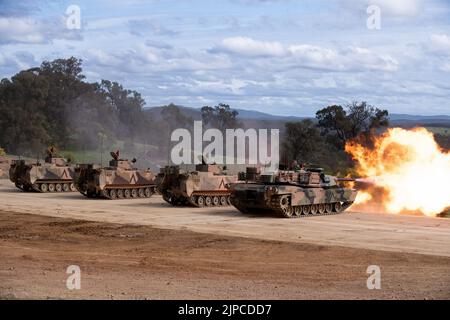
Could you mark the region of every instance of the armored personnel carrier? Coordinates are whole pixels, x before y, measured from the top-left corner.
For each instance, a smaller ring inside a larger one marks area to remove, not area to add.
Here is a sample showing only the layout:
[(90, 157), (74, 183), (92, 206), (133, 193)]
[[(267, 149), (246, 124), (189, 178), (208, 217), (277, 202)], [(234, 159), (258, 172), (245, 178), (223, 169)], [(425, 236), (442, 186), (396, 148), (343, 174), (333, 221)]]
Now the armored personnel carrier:
[(39, 161), (28, 165), (24, 160), (12, 160), (12, 161), (9, 171), (9, 178), (15, 185), (18, 188), (25, 191), (50, 192), (67, 192), (76, 191), (75, 187), (73, 183), (73, 178), (75, 170), (75, 165), (70, 164), (66, 159), (56, 156), (57, 151), (55, 147), (49, 147), (46, 151), (45, 161), (42, 165)]
[(357, 192), (355, 189), (340, 186), (339, 183), (343, 181), (354, 181), (353, 179), (339, 178), (324, 174), (323, 169), (319, 168), (304, 168), (294, 171), (279, 171), (275, 173), (261, 173), (259, 168), (247, 168), (247, 171), (242, 175), (246, 182), (232, 184), (228, 186), (231, 192), (231, 204), (244, 213), (258, 213), (266, 211), (273, 212), (282, 217), (290, 218), (297, 217), (336, 214), (342, 212), (354, 202)]
[(117, 199), (146, 198), (150, 197), (156, 191), (155, 176), (150, 170), (138, 170), (131, 165), (136, 162), (136, 158), (131, 161), (119, 158), (119, 151), (111, 152), (112, 159), (107, 167), (102, 167), (98, 165), (90, 164), (83, 164), (79, 165), (75, 173), (75, 185), (78, 191), (87, 197), (92, 198)]
[(230, 205), (230, 191), (226, 187), (227, 184), (239, 181), (237, 175), (228, 175), (224, 173), (218, 165), (212, 164), (207, 164), (204, 162), (201, 164), (197, 164), (194, 172), (180, 172), (180, 166), (167, 166), (163, 168), (158, 176), (158, 190), (165, 201), (173, 205), (189, 205), (198, 207), (209, 206), (223, 206)]

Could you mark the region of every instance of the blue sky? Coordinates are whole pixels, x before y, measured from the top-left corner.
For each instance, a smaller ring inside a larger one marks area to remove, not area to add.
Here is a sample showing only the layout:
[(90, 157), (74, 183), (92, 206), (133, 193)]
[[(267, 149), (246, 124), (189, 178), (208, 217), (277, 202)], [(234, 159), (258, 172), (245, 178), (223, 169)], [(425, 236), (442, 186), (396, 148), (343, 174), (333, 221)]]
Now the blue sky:
[[(22, 0), (10, 1), (0, 0), (0, 77), (10, 77), (20, 70), (38, 65), (44, 60), (74, 56), (84, 59), (84, 74), (89, 81), (97, 81), (103, 78), (120, 82), (126, 87), (141, 92), (149, 106), (173, 103), (194, 107), (227, 103), (233, 107), (260, 111), (283, 115), (310, 116), (318, 109), (333, 104), (344, 104), (356, 100), (363, 100), (394, 113), (425, 114), (450, 114), (450, 0), (320, 0), (316, 1), (274, 0), (234, 0), (212, 1), (195, 0), (111, 1), (50, 0), (42, 1)], [(78, 5), (81, 11), (81, 30), (69, 30), (66, 26), (66, 10), (69, 5)], [(367, 7), (374, 4), (380, 8), (381, 28), (377, 30), (367, 28)]]

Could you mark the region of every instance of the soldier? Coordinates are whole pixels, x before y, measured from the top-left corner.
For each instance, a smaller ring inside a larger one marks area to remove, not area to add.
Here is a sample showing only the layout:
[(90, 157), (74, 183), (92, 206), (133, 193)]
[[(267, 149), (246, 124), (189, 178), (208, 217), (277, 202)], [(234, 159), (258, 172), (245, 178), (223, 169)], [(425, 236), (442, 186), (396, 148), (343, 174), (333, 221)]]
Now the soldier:
[(291, 163), (290, 169), (294, 171), (300, 171), (302, 167), (300, 166), (296, 160), (293, 160)]

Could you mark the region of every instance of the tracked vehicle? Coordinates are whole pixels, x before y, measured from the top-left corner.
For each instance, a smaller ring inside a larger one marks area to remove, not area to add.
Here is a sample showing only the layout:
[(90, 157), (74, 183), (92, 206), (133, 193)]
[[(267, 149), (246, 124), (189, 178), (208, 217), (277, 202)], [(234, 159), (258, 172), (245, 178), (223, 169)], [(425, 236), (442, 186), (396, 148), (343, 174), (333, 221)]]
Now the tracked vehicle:
[(304, 168), (294, 171), (279, 171), (275, 173), (261, 173), (259, 168), (247, 168), (246, 172), (241, 174), (245, 182), (230, 184), (228, 186), (231, 192), (231, 204), (244, 213), (259, 213), (270, 212), (282, 217), (288, 218), (336, 214), (342, 212), (346, 209), (354, 202), (357, 192), (355, 189), (345, 187), (340, 185), (341, 182), (348, 181), (354, 181), (353, 179), (339, 178), (324, 174), (323, 169), (319, 168)]
[(64, 158), (56, 156), (57, 150), (53, 147), (49, 147), (46, 151), (45, 163), (41, 164), (38, 160), (36, 163), (26, 163), (25, 160), (12, 160), (12, 161), (9, 171), (9, 178), (15, 185), (18, 188), (25, 191), (50, 192), (72, 192), (76, 191), (73, 181), (73, 178), (76, 166), (71, 164)]
[(238, 182), (238, 175), (226, 175), (219, 166), (214, 164), (208, 164), (204, 163), (196, 165), (195, 171), (189, 172), (181, 172), (179, 166), (167, 166), (163, 168), (158, 176), (158, 190), (165, 201), (173, 205), (188, 205), (197, 207), (210, 206), (223, 206), (230, 205), (230, 196), (231, 192), (226, 188), (226, 184)]
[(87, 197), (91, 198), (118, 199), (147, 198), (156, 192), (155, 175), (149, 170), (140, 170), (133, 167), (133, 163), (137, 160), (128, 161), (127, 159), (119, 159), (119, 151), (111, 152), (112, 159), (107, 167), (103, 167), (93, 164), (83, 164), (79, 165), (75, 173), (75, 185), (78, 191)]

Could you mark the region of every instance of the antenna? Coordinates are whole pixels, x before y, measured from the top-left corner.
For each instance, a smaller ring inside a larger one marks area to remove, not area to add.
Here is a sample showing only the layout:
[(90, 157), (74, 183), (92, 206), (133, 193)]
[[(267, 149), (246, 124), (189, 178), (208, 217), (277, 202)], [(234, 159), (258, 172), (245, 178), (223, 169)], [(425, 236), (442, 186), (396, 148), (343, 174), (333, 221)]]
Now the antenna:
[(100, 159), (101, 157), (101, 167), (103, 167), (103, 159), (104, 143), (104, 138), (107, 136), (103, 133), (101, 132), (100, 131), (98, 135), (100, 136), (101, 142)]

